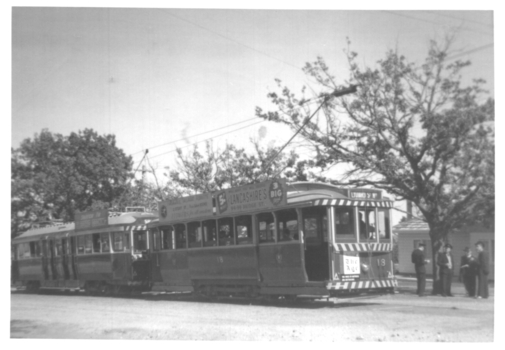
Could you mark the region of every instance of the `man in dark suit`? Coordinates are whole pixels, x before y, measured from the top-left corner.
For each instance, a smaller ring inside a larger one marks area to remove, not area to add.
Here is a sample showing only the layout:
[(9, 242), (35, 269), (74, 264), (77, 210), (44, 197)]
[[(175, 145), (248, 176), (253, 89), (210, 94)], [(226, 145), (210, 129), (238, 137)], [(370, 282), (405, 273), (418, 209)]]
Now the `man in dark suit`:
[(477, 298), (488, 298), (489, 295), (488, 288), (489, 260), (488, 253), (484, 249), (484, 243), (480, 241), (476, 243), (476, 248), (479, 254), (477, 259), (478, 263), (478, 289)]
[(452, 297), (451, 288), (452, 279), (453, 275), (454, 261), (451, 251), (453, 246), (447, 243), (444, 247), (444, 253), (438, 255), (437, 265), (440, 267), (440, 277), (442, 285), (442, 296), (448, 296)]
[(468, 247), (464, 249), (465, 255), (463, 255), (461, 259), (460, 270), (460, 277), (465, 286), (465, 288), (469, 297), (475, 297), (476, 289), (476, 278), (478, 271), (478, 263), (476, 259), (472, 255), (472, 251)]
[(424, 251), (425, 247), (425, 243), (419, 243), (418, 248), (414, 250), (411, 257), (412, 263), (414, 263), (415, 267), (417, 282), (417, 293), (420, 297), (424, 296), (426, 280), (426, 272), (425, 265), (430, 262), (425, 258)]

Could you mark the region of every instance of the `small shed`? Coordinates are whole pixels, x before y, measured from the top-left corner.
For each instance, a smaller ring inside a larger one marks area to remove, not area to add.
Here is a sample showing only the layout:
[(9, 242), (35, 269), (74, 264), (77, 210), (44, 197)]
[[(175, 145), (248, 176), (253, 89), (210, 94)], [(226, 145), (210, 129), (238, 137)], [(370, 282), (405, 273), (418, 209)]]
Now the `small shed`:
[[(421, 241), (426, 244), (425, 253), (426, 257), (431, 262), (426, 266), (427, 274), (432, 274), (433, 256), (431, 246), (431, 240), (429, 234), (429, 226), (425, 221), (416, 218), (412, 218), (398, 224), (393, 227), (393, 232), (397, 235), (398, 253), (398, 272), (406, 274), (415, 274), (414, 266), (411, 261), (411, 254), (417, 245)], [(449, 234), (448, 241), (453, 247), (452, 253), (455, 261), (454, 275), (458, 277), (461, 258), (464, 254), (463, 249), (467, 247), (471, 248), (474, 256), (478, 256), (474, 244), (479, 241), (484, 242), (485, 250), (489, 253), (490, 265), (490, 278), (494, 280), (495, 250), (495, 241), (494, 230), (480, 225), (469, 226), (464, 227)]]

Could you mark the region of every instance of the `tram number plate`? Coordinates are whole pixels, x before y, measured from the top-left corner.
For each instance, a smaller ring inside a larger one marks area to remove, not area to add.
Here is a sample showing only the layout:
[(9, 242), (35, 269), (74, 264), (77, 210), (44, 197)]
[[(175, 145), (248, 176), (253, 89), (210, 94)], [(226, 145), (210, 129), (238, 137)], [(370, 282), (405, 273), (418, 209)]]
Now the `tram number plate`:
[(343, 256), (343, 266), (344, 270), (343, 273), (347, 275), (348, 274), (359, 274), (360, 270), (360, 260), (358, 256)]

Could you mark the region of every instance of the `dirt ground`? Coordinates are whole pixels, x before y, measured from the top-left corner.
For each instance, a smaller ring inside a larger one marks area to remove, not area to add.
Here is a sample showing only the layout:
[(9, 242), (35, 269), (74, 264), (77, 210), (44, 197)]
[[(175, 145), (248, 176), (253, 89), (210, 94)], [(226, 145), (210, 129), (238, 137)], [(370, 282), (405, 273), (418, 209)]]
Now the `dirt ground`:
[(147, 294), (137, 298), (97, 297), (85, 296), (81, 293), (28, 294), (16, 291), (11, 292), (11, 338), (94, 339), (155, 339), (176, 340), (309, 341), (404, 342), (414, 341), (443, 342), (492, 342), (494, 337), (494, 291), (492, 287), (490, 299), (476, 299), (465, 297), (462, 285), (455, 282), (453, 290), (456, 297), (446, 298), (438, 296), (417, 297), (414, 293), (415, 283), (412, 279), (401, 279), (398, 294), (330, 300), (285, 302), (268, 302), (236, 299), (204, 300), (185, 295)]

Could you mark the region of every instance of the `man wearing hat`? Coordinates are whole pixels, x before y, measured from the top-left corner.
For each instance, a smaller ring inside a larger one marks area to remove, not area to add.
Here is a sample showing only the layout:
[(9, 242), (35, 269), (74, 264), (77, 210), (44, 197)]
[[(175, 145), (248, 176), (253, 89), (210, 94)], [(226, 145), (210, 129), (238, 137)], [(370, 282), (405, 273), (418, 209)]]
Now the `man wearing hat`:
[(476, 288), (476, 278), (478, 270), (478, 264), (476, 259), (472, 256), (472, 252), (467, 246), (464, 250), (464, 254), (461, 259), (460, 270), (460, 277), (464, 284), (467, 292), (468, 296), (473, 297), (475, 296)]
[(444, 247), (444, 252), (441, 254), (439, 254), (437, 263), (440, 268), (440, 277), (442, 285), (442, 296), (448, 296), (452, 297), (451, 288), (452, 279), (453, 275), (454, 261), (451, 251), (452, 247), (448, 242)]
[(475, 244), (478, 254), (478, 287), (477, 298), (488, 298), (489, 294), (488, 287), (489, 261), (488, 253), (484, 249), (484, 244), (481, 240)]
[(424, 296), (426, 280), (426, 272), (425, 265), (429, 263), (430, 261), (426, 259), (424, 254), (425, 244), (421, 242), (418, 245), (417, 249), (414, 250), (411, 257), (412, 263), (414, 263), (415, 267), (417, 282), (417, 293), (420, 297)]

